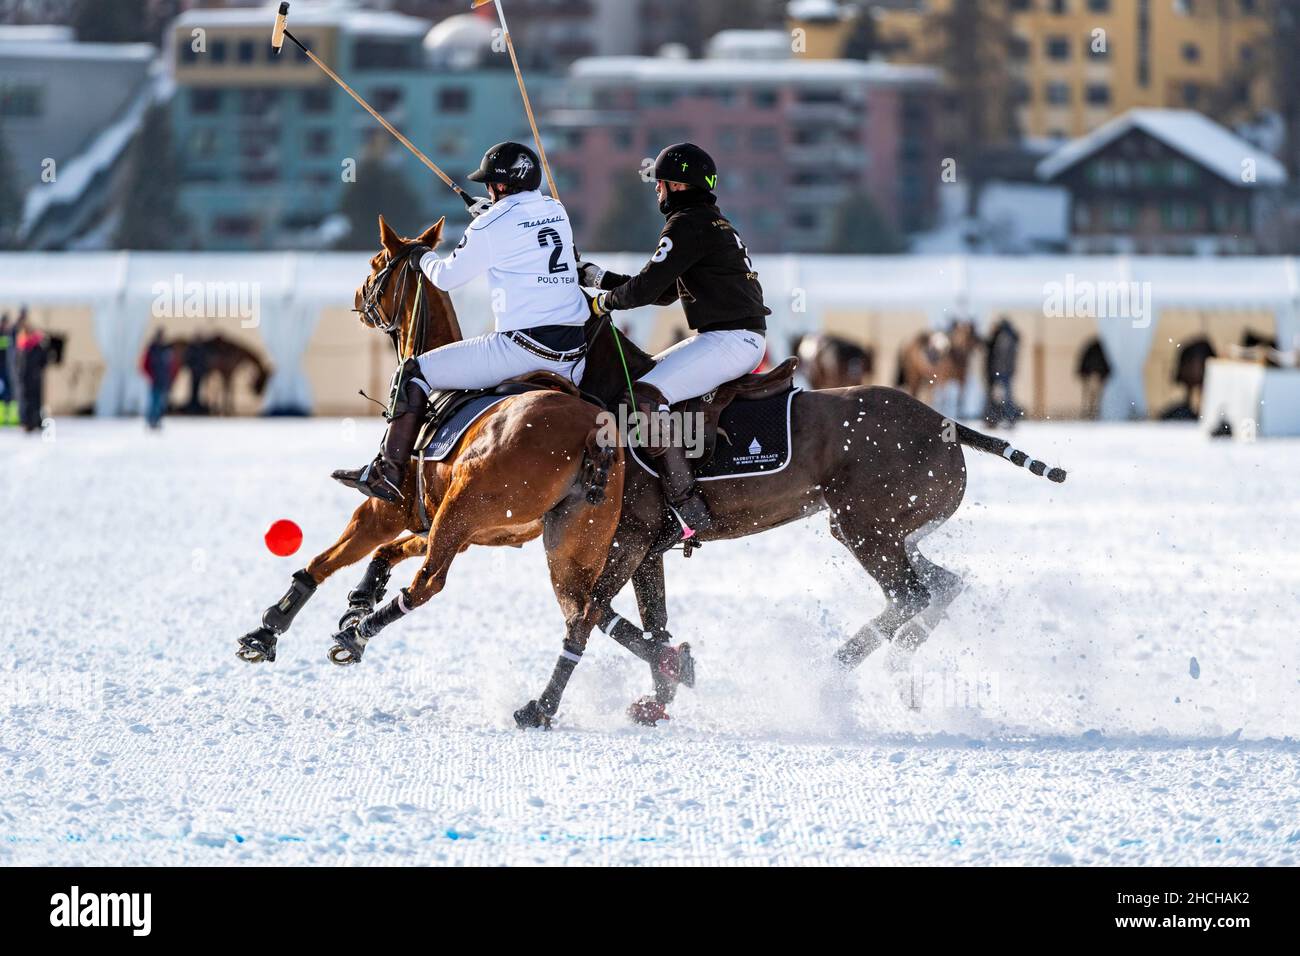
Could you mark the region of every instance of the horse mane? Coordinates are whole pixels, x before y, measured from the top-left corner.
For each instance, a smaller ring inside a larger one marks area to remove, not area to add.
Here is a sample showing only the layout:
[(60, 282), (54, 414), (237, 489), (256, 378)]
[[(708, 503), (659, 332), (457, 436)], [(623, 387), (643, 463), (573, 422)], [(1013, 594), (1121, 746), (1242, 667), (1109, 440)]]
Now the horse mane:
[(655, 363), (653, 357), (615, 329), (610, 315), (589, 318), (583, 327), (588, 348), (581, 386), (583, 391), (598, 398), (608, 407), (617, 405), (627, 392), (627, 379), (637, 380), (652, 369)]

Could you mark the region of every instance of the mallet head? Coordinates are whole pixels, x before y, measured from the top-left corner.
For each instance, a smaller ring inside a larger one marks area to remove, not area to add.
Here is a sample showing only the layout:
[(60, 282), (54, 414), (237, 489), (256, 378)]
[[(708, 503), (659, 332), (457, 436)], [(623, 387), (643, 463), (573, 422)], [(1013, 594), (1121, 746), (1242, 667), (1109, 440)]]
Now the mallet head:
[(278, 13), (276, 17), (271, 41), (271, 45), (276, 54), (280, 53), (283, 44), (289, 7), (289, 3), (285, 0), (285, 2), (281, 2), (279, 8)]

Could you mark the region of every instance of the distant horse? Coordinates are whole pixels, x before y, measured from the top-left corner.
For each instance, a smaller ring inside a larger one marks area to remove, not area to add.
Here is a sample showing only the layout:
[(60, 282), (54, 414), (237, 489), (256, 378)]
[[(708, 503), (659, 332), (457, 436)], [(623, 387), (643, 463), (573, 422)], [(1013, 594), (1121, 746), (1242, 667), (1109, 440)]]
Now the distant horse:
[(797, 357), (811, 388), (818, 389), (845, 387), (865, 384), (874, 372), (874, 351), (870, 346), (864, 347), (846, 339), (822, 333), (794, 337), (791, 341), (790, 352)]
[(959, 414), (960, 396), (964, 393), (971, 357), (979, 344), (973, 322), (965, 320), (952, 323), (947, 331), (922, 332), (900, 349), (898, 360), (897, 385), (913, 397), (946, 411), (952, 416)]
[(1082, 418), (1089, 420), (1099, 419), (1101, 394), (1111, 374), (1111, 367), (1099, 338), (1095, 337), (1086, 343), (1080, 354), (1076, 372), (1082, 384), (1083, 394)]
[[(250, 349), (218, 333), (211, 336), (197, 336), (187, 339), (178, 339), (171, 343), (190, 375), (190, 398), (183, 410), (192, 414), (206, 414), (213, 411), (227, 416), (234, 415), (234, 376), (245, 364), (251, 368), (253, 375), (252, 389), (257, 396), (263, 396), (271, 371), (258, 355)], [(204, 385), (212, 374), (218, 376), (220, 392), (215, 406), (205, 405), (201, 398)]]

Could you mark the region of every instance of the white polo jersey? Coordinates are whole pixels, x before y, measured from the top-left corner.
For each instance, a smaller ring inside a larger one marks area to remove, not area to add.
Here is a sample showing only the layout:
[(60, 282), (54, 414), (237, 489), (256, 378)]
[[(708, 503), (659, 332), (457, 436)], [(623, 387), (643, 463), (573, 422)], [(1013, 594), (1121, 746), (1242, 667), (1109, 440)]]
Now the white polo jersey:
[(431, 251), (421, 258), (420, 267), (437, 288), (449, 292), (486, 273), (490, 295), (497, 331), (519, 330), (546, 325), (582, 325), (591, 314), (586, 300), (580, 290), (571, 228), (563, 204), (534, 190), (505, 196), (471, 223), (451, 256), (441, 257)]

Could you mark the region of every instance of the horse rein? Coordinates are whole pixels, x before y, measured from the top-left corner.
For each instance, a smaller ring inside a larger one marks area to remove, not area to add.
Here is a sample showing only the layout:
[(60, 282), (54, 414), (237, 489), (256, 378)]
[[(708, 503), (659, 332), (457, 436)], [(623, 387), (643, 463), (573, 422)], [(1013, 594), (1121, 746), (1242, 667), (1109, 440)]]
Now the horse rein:
[(389, 281), (395, 272), (401, 274), (404, 279), (413, 271), (418, 279), (416, 286), (415, 299), (412, 312), (416, 313), (412, 349), (412, 353), (423, 340), (428, 320), (429, 300), (422, 294), (426, 278), (417, 263), (412, 262), (411, 253), (422, 244), (410, 242), (395, 254), (390, 256), (378, 273), (368, 277), (363, 287), (363, 297), (360, 311), (368, 324), (391, 338), (400, 361), (408, 356), (402, 356), (400, 336), (402, 319), (405, 314), (405, 304), (410, 282), (402, 281), (394, 314), (390, 316), (383, 307), (383, 299)]

